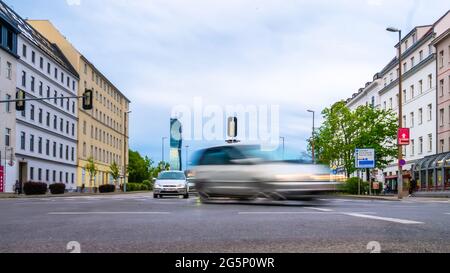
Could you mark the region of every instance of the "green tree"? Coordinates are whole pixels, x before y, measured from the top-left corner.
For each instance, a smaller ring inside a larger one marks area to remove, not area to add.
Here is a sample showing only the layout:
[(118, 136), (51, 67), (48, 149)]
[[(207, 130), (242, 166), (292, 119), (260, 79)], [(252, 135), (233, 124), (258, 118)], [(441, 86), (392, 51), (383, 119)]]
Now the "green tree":
[[(342, 166), (348, 176), (356, 170), (354, 153), (356, 148), (374, 148), (376, 152), (376, 168), (383, 168), (391, 162), (397, 151), (396, 144), (397, 120), (394, 113), (390, 110), (383, 110), (364, 105), (359, 107), (354, 112), (349, 109), (344, 101), (340, 101), (323, 111), (324, 122), (317, 132), (314, 137), (316, 155), (320, 163), (332, 165)], [(308, 149), (311, 150), (311, 141)]]
[(152, 161), (147, 157), (143, 158), (140, 154), (139, 152), (130, 150), (129, 152), (129, 156), (128, 173), (128, 181), (140, 183), (145, 180), (149, 178), (150, 174), (149, 172), (151, 167)]
[(114, 181), (114, 183), (117, 187), (117, 182), (120, 176), (120, 172), (119, 167), (115, 161), (110, 165), (110, 173)]
[(96, 192), (97, 185), (95, 183), (95, 178), (98, 172), (98, 170), (93, 157), (89, 157), (85, 167), (86, 171), (89, 173), (90, 179), (90, 186), (94, 186), (93, 187)]

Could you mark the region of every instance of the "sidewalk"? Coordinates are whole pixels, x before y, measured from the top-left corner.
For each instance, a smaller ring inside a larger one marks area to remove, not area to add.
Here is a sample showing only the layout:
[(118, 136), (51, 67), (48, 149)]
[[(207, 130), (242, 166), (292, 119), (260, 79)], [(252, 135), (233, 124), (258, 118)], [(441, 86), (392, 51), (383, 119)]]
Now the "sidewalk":
[(414, 197), (408, 197), (408, 195), (407, 195), (401, 200), (399, 200), (397, 196), (395, 195), (380, 195), (376, 196), (362, 195), (346, 195), (344, 194), (340, 195), (336, 195), (336, 197), (341, 198), (357, 199), (364, 200), (377, 200), (396, 201), (425, 201), (423, 202), (429, 201), (450, 202), (450, 200), (448, 196), (442, 195), (420, 195), (416, 192)]
[(120, 195), (138, 194), (147, 193), (152, 193), (149, 191), (135, 191), (131, 192), (128, 192), (124, 193), (124, 192), (102, 193), (74, 193), (56, 194), (56, 195), (48, 193), (44, 195), (30, 195), (30, 196), (23, 194), (19, 196), (19, 195), (12, 193), (0, 193), (0, 199), (8, 199), (29, 198), (41, 198), (62, 197), (73, 197), (94, 196), (99, 196)]

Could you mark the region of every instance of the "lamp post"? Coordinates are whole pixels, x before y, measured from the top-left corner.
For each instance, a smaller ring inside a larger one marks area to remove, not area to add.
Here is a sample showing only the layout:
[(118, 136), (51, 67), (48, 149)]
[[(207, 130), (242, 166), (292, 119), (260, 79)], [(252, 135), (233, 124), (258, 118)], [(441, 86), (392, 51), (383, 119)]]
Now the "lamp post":
[(188, 170), (188, 162), (189, 148), (191, 146), (187, 145), (185, 146), (186, 150), (186, 168), (185, 166), (186, 170)]
[(282, 141), (282, 159), (285, 160), (285, 137), (280, 137), (280, 138)]
[[(401, 48), (402, 42), (401, 44), (402, 39), (401, 30), (393, 27), (388, 27), (386, 30), (390, 32), (398, 32), (399, 36), (398, 53), (398, 63), (399, 67), (398, 74), (399, 79), (398, 108), (399, 108), (398, 113), (398, 120), (399, 128), (403, 128), (402, 119), (402, 66), (401, 68), (402, 62), (402, 52)], [(402, 146), (398, 142), (398, 176), (397, 183), (398, 195), (398, 199), (403, 199), (403, 169), (401, 163), (403, 156)]]
[(312, 148), (312, 161), (314, 165), (316, 163), (315, 158), (315, 111), (311, 110), (307, 110), (307, 112), (312, 113), (313, 117), (313, 121), (312, 136), (312, 144), (311, 142)]
[(126, 192), (127, 171), (127, 141), (128, 137), (127, 132), (127, 114), (129, 117), (129, 114), (133, 111), (128, 111), (124, 113), (124, 156), (123, 154), (124, 158), (124, 184), (123, 191)]

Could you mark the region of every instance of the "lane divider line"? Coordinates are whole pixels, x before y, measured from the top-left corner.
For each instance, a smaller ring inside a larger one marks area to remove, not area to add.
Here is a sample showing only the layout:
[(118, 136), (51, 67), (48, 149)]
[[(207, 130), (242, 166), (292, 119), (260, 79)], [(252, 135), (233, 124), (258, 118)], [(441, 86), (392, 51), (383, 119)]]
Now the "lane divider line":
[(424, 224), (424, 222), (420, 222), (416, 221), (401, 219), (396, 218), (382, 217), (371, 215), (362, 214), (356, 213), (342, 213), (342, 214), (355, 217), (371, 219), (375, 220), (379, 220), (397, 223), (406, 224)]
[(115, 215), (119, 214), (140, 215), (162, 214), (172, 214), (169, 212), (50, 212), (49, 215)]

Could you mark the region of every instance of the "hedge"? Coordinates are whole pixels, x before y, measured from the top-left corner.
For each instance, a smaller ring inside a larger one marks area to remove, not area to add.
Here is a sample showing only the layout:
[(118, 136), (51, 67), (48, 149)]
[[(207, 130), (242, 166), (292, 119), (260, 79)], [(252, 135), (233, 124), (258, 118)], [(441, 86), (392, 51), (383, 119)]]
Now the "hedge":
[(99, 188), (99, 192), (102, 193), (108, 193), (115, 192), (115, 187), (116, 189), (115, 185), (111, 185), (107, 184), (108, 185), (101, 185)]
[(141, 183), (147, 186), (148, 190), (150, 190), (150, 191), (154, 189), (154, 182), (149, 180), (145, 180)]
[(137, 191), (148, 191), (149, 189), (150, 188), (146, 185), (142, 183), (127, 183), (126, 185), (126, 189), (128, 192)]
[(51, 194), (63, 194), (65, 193), (66, 185), (63, 183), (56, 183), (49, 186), (49, 187)]
[(36, 182), (26, 182), (28, 183), (24, 183), (23, 188), (24, 193), (27, 195), (43, 195), (47, 193), (47, 189), (48, 187), (46, 183)]

